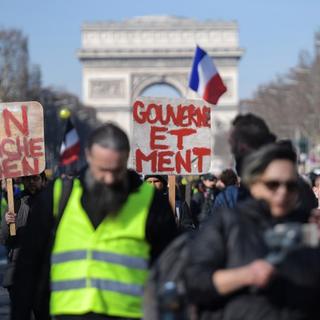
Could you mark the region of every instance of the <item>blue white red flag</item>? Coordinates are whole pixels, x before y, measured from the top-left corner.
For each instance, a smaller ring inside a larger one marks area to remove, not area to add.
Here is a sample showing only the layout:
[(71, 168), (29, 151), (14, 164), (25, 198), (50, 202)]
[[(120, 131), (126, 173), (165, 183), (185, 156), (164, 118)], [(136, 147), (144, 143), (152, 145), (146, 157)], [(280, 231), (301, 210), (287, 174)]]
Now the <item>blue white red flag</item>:
[(64, 137), (61, 145), (60, 152), (60, 164), (63, 165), (68, 165), (78, 160), (79, 159), (80, 149), (80, 140), (77, 132), (70, 118), (69, 117), (67, 124)]
[(197, 46), (195, 51), (195, 55), (193, 63), (192, 70), (190, 77), (189, 86), (192, 90), (196, 91), (202, 99), (212, 104), (217, 104), (220, 97), (227, 89), (222, 80), (216, 68), (212, 59), (204, 50)]

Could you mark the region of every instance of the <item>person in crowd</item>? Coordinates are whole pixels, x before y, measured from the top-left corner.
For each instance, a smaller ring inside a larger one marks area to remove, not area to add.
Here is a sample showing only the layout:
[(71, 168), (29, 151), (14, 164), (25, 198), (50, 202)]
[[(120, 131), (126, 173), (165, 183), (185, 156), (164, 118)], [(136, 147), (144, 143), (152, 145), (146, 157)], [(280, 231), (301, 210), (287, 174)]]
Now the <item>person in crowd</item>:
[[(271, 132), (263, 119), (250, 113), (243, 115), (239, 115), (233, 120), (229, 138), (229, 142), (236, 164), (236, 169), (240, 179), (240, 187), (228, 187), (218, 195), (213, 207), (212, 212), (213, 215), (220, 207), (228, 207), (233, 208), (236, 204), (249, 198), (250, 194), (245, 186), (241, 183), (242, 173), (241, 169), (243, 161), (250, 153), (268, 144), (276, 141), (276, 136)], [(305, 215), (309, 215), (312, 209), (317, 207), (316, 200), (311, 189), (305, 181), (300, 176), (298, 179), (298, 189), (299, 199), (297, 205), (299, 211), (303, 211)], [(294, 149), (294, 148), (290, 140), (279, 140), (277, 143), (289, 149)]]
[[(193, 218), (188, 204), (184, 201), (180, 195), (179, 188), (176, 188), (175, 211), (175, 219), (179, 230), (183, 232), (184, 231), (194, 230), (196, 228), (196, 224)], [(144, 180), (148, 183), (152, 185), (161, 192), (166, 201), (168, 201), (168, 187), (167, 176), (163, 175), (145, 175)]]
[[(299, 246), (283, 255), (278, 255), (279, 259), (271, 259), (270, 248), (265, 237), (265, 232), (272, 229), (276, 224), (292, 222), (305, 223), (307, 217), (294, 209), (298, 198), (298, 176), (296, 162), (296, 155), (293, 150), (277, 144), (272, 144), (264, 147), (248, 156), (245, 161), (242, 171), (242, 181), (251, 193), (252, 199), (239, 203), (234, 209), (226, 208), (219, 211), (208, 220), (201, 233), (196, 236), (191, 245), (189, 259), (186, 272), (186, 279), (190, 300), (198, 306), (201, 319), (223, 319), (227, 320), (240, 319), (267, 320), (320, 319), (320, 310), (318, 306), (318, 297), (320, 293), (320, 252), (319, 247), (314, 248)], [(279, 242), (278, 250), (282, 247)]]
[[(224, 207), (234, 207), (238, 199), (237, 197), (239, 193), (239, 186), (240, 186), (238, 177), (234, 170), (230, 169), (225, 169), (221, 174), (217, 184), (221, 191), (216, 198), (213, 204), (211, 214), (219, 208)], [(248, 192), (242, 187), (242, 193), (245, 194)]]
[[(4, 179), (0, 181), (1, 182), (0, 189), (0, 215), (1, 219), (6, 212), (8, 204), (7, 201), (7, 200), (6, 180), (7, 179)], [(22, 183), (20, 178), (15, 180), (14, 179), (13, 190), (14, 198), (20, 199), (18, 198), (20, 198), (24, 188), (23, 183)]]
[(168, 187), (167, 176), (163, 175), (145, 175), (143, 180), (152, 185), (163, 194), (167, 195), (168, 193)]
[(263, 119), (251, 113), (245, 114), (237, 115), (233, 121), (229, 135), (229, 143), (232, 155), (234, 156), (237, 174), (241, 177), (241, 170), (243, 161), (245, 157), (253, 151), (257, 150), (261, 147), (265, 145), (276, 141), (276, 136), (272, 133), (267, 125)]
[[(232, 155), (234, 157), (237, 174), (241, 179), (241, 169), (244, 158), (252, 152), (269, 143), (275, 142), (276, 136), (271, 132), (263, 119), (255, 115), (250, 113), (242, 115), (237, 115), (233, 121), (229, 135), (229, 143)], [(236, 203), (248, 198), (249, 194), (246, 188), (240, 183), (240, 187), (232, 185), (228, 187), (219, 194), (213, 206), (211, 214), (214, 214), (218, 208), (224, 207), (228, 207), (232, 208), (235, 207)]]
[(130, 147), (128, 138), (124, 131), (112, 123), (107, 123), (94, 130), (88, 138), (86, 153), (88, 167), (72, 182), (68, 197), (65, 197), (63, 180), (58, 179), (43, 192), (39, 196), (31, 216), (26, 235), (17, 266), (13, 294), (12, 319), (29, 319), (30, 296), (39, 295), (38, 301), (47, 312), (49, 317), (49, 306), (46, 293), (50, 285), (50, 314), (57, 320), (80, 319), (141, 319), (143, 288), (148, 275), (148, 269), (166, 246), (177, 234), (176, 224), (169, 204), (158, 191), (142, 181), (137, 173), (127, 169)]
[(193, 216), (197, 217), (198, 222), (203, 220), (210, 215), (212, 208), (214, 202), (217, 196), (220, 191), (216, 186), (218, 180), (216, 176), (210, 173), (200, 176), (203, 184), (203, 189), (193, 195), (191, 201), (191, 209)]
[(316, 199), (317, 199), (318, 206), (313, 209), (311, 213), (310, 220), (311, 223), (315, 223), (318, 227), (320, 233), (320, 174), (315, 172), (311, 172), (309, 175), (310, 185), (311, 183), (312, 190)]
[[(19, 251), (23, 241), (23, 237), (28, 219), (28, 216), (34, 204), (34, 200), (36, 196), (45, 186), (47, 181), (45, 173), (43, 171), (42, 174), (23, 177), (21, 179), (21, 183), (23, 184), (24, 190), (14, 197), (14, 208), (15, 212), (10, 212), (6, 209), (1, 221), (1, 226), (0, 241), (6, 247), (7, 251), (8, 264), (4, 275), (3, 286), (8, 289), (10, 298), (12, 298), (13, 275), (18, 257)], [(16, 225), (16, 235), (11, 236), (9, 230), (9, 226), (12, 222)], [(37, 316), (35, 309), (36, 318), (39, 319)]]
[(220, 175), (216, 185), (220, 190), (220, 191), (225, 189), (226, 187), (231, 186), (238, 186), (239, 184), (239, 180), (237, 175), (234, 170), (229, 168), (222, 171)]
[(315, 174), (311, 174), (313, 175), (310, 175), (310, 178), (313, 192), (318, 201), (318, 209), (320, 206), (320, 175)]
[(198, 179), (196, 179), (191, 182), (191, 186), (192, 194), (193, 195), (199, 192), (203, 192), (204, 191), (204, 187), (203, 182), (200, 178)]

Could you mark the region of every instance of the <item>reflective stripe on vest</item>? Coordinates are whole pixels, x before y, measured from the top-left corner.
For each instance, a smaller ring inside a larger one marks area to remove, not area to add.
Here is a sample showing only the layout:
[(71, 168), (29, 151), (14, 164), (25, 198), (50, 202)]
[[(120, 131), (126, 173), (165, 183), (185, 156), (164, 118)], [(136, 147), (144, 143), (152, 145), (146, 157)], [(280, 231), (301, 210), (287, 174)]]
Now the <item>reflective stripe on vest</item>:
[[(142, 296), (143, 292), (143, 286), (141, 285), (129, 284), (125, 284), (120, 282), (108, 280), (96, 279), (92, 278), (90, 281), (90, 287), (95, 288), (101, 290), (105, 290), (117, 292), (129, 295)], [(54, 282), (51, 287), (51, 291), (59, 291), (87, 288), (87, 279), (82, 279), (70, 280), (60, 281)]]
[[(118, 264), (132, 268), (146, 270), (148, 267), (148, 262), (144, 259), (130, 256), (120, 255), (115, 253), (95, 251), (92, 251), (92, 255), (91, 259), (94, 260), (102, 261), (111, 263)], [(83, 250), (76, 250), (74, 251), (68, 251), (68, 252), (52, 254), (51, 262), (54, 264), (70, 261), (86, 259), (87, 255), (87, 251)]]
[[(95, 230), (81, 205), (82, 188), (79, 180), (75, 180), (72, 191), (57, 230), (51, 260), (51, 296), (50, 307), (52, 315), (67, 314), (82, 314), (91, 312), (121, 317), (142, 318), (142, 303), (143, 287), (148, 274), (149, 246), (145, 239), (146, 222), (154, 191), (152, 187), (144, 183), (140, 187), (137, 192), (131, 193), (123, 207), (116, 215), (107, 217)], [(58, 193), (61, 189), (58, 185), (54, 190)]]

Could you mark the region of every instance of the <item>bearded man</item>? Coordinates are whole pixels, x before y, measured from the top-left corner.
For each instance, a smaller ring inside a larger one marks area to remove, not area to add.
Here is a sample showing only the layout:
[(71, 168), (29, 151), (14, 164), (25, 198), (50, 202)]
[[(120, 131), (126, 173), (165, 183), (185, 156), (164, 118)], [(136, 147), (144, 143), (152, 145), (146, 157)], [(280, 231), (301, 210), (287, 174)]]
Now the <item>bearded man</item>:
[[(177, 233), (174, 217), (168, 202), (164, 203), (163, 198), (156, 190), (146, 183), (142, 182), (138, 174), (127, 169), (127, 165), (130, 149), (128, 137), (121, 129), (113, 124), (108, 123), (95, 130), (88, 139), (86, 153), (88, 168), (77, 178), (72, 181), (67, 198), (63, 182), (58, 180), (40, 196), (30, 222), (29, 234), (21, 253), (21, 262), (17, 268), (12, 311), (12, 319), (30, 319), (29, 304), (29, 296), (36, 295), (40, 304), (50, 306), (50, 315), (59, 320), (80, 319), (141, 319), (143, 288), (148, 275), (148, 270), (150, 265)], [(50, 272), (43, 270), (43, 260), (49, 266)], [(46, 287), (50, 289), (50, 298), (46, 299)]]

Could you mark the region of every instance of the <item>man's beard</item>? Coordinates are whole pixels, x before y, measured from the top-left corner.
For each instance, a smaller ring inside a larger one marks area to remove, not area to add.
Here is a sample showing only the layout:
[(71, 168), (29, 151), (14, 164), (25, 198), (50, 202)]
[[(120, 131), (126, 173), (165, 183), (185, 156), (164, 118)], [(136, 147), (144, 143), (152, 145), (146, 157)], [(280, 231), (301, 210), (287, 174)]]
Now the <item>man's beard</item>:
[(129, 186), (128, 179), (127, 175), (122, 179), (111, 185), (106, 185), (105, 183), (101, 182), (95, 180), (88, 169), (85, 176), (85, 182), (88, 194), (89, 201), (95, 209), (93, 210), (100, 216), (105, 216), (108, 214), (117, 214), (118, 212), (125, 203), (128, 197), (129, 193)]

